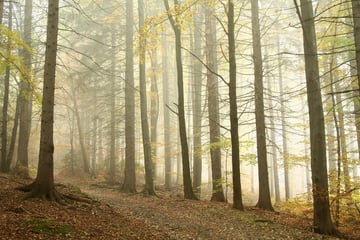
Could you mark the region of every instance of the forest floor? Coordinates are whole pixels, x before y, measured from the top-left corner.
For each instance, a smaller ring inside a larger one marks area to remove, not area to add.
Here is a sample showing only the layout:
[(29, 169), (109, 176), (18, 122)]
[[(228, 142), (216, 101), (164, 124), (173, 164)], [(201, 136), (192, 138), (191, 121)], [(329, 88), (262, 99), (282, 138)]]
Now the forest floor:
[[(334, 237), (311, 233), (311, 219), (284, 213), (263, 211), (253, 208), (248, 208), (243, 212), (233, 209), (230, 204), (205, 201), (184, 200), (176, 193), (157, 190), (158, 197), (148, 197), (141, 194), (127, 194), (119, 192), (116, 186), (110, 187), (100, 183), (82, 181), (71, 185), (66, 183), (57, 186), (58, 191), (66, 195), (76, 196), (82, 201), (74, 201), (64, 205), (39, 199), (32, 199), (24, 200), (25, 193), (14, 189), (17, 187), (31, 182), (31, 181), (0, 174), (0, 239), (10, 240), (47, 239), (175, 239), (287, 239), (341, 239)], [(357, 233), (353, 231), (353, 235), (350, 239), (356, 239)]]

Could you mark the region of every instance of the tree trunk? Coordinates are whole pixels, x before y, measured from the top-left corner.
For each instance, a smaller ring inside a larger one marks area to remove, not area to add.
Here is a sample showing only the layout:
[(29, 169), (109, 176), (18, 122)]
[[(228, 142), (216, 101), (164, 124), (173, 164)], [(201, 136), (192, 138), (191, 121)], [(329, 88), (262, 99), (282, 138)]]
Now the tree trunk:
[(2, 24), (3, 14), (4, 4), (4, 0), (0, 0), (0, 24)]
[[(289, 173), (290, 169), (289, 160), (289, 155), (287, 141), (287, 125), (286, 120), (285, 105), (285, 101), (283, 97), (284, 93), (283, 84), (283, 80), (281, 68), (279, 68), (279, 80), (280, 100), (280, 104), (281, 124), (282, 128), (281, 130), (282, 134), (282, 138), (283, 152), (282, 151), (284, 170), (284, 174), (285, 194), (285, 198), (286, 202), (291, 196), (290, 191)], [(278, 38), (278, 52), (280, 52), (280, 42)], [(279, 55), (278, 62), (280, 65), (280, 57)]]
[[(9, 172), (10, 168), (7, 167), (10, 166), (7, 162), (6, 155), (7, 157), (8, 143), (7, 139), (8, 117), (9, 98), (10, 78), (10, 72), (11, 70), (9, 65), (8, 64), (5, 68), (4, 87), (3, 106), (2, 113), (2, 118), (1, 139), (1, 162), (0, 171), (3, 172)], [(12, 29), (12, 4), (10, 1), (9, 5), (8, 22), (8, 27), (11, 31)], [(7, 50), (6, 50), (10, 55), (11, 49), (11, 41), (9, 37), (8, 39), (7, 46)]]
[[(181, 31), (180, 26), (177, 25), (172, 15), (168, 13), (168, 17), (174, 31), (175, 35), (176, 64), (177, 68), (177, 75), (178, 97), (178, 113), (179, 127), (181, 147), (182, 158), (183, 172), (184, 198), (189, 199), (197, 199), (193, 191), (192, 187), (192, 183), (190, 170), (189, 151), (187, 139), (186, 126), (184, 100), (183, 70), (182, 58), (181, 49)], [(170, 8), (169, 5), (168, 0), (163, 0), (167, 11), (169, 12)], [(174, 0), (175, 6), (178, 5), (177, 0)]]
[[(150, 137), (148, 120), (147, 101), (147, 97), (146, 76), (145, 69), (146, 57), (145, 53), (146, 45), (146, 40), (145, 38), (141, 44), (143, 49), (139, 56), (139, 74), (140, 96), (141, 118), (142, 135), (144, 156), (145, 174), (145, 186), (144, 193), (151, 195), (155, 195), (154, 185), (153, 178), (152, 151), (151, 141)], [(142, 0), (138, 0), (139, 25), (140, 33), (141, 33), (144, 23), (144, 4)]]
[[(360, 1), (358, 0), (351, 0), (352, 4), (353, 21), (354, 27), (354, 32), (355, 48), (356, 54), (357, 78), (358, 86), (360, 86)], [(360, 95), (360, 88), (358, 88), (358, 91)]]
[(136, 192), (135, 153), (135, 103), (134, 82), (134, 78), (133, 65), (134, 65), (132, 45), (133, 45), (133, 0), (127, 0), (126, 3), (126, 53), (125, 86), (125, 145), (126, 143), (125, 152), (125, 161), (124, 182), (122, 188), (123, 191), (128, 192)]
[[(201, 192), (202, 166), (202, 152), (201, 129), (202, 111), (201, 107), (202, 87), (202, 65), (198, 60), (193, 58), (193, 99), (192, 103), (193, 123), (193, 186), (196, 196), (200, 198)], [(194, 24), (194, 47), (193, 52), (196, 57), (201, 59), (201, 34), (202, 30), (201, 25), (201, 21), (203, 12), (200, 6), (193, 18)]]
[[(269, 105), (269, 121), (270, 129), (267, 129), (270, 131), (271, 151), (271, 175), (273, 180), (272, 185), (273, 183), (273, 188), (271, 192), (272, 195), (274, 192), (275, 198), (275, 204), (279, 203), (281, 199), (280, 198), (279, 176), (278, 165), (278, 153), (277, 144), (276, 129), (275, 127), (276, 123), (276, 119), (274, 113), (273, 95), (272, 88), (274, 88), (274, 84), (271, 77), (269, 77), (267, 86), (269, 93), (269, 100), (268, 98)], [(279, 58), (278, 59), (278, 64), (279, 72), (281, 72), (281, 62)], [(266, 71), (268, 71), (270, 66), (266, 66)], [(278, 51), (279, 53), (279, 48)]]
[(235, 37), (235, 33), (234, 29), (235, 25), (234, 12), (234, 3), (232, 0), (228, 0), (228, 28), (229, 68), (229, 87), (230, 109), (231, 138), (232, 150), (232, 160), (233, 182), (233, 206), (235, 209), (244, 210), (242, 199), (242, 195), (240, 173), (240, 160), (239, 145), (238, 126), (237, 103), (237, 96), (236, 83), (237, 79), (236, 74), (236, 58)]
[(164, 121), (164, 147), (165, 169), (165, 189), (170, 190), (172, 186), (172, 164), (171, 157), (172, 153), (171, 142), (171, 137), (170, 135), (171, 131), (170, 116), (170, 112), (168, 108), (170, 101), (170, 95), (169, 91), (170, 91), (169, 83), (168, 66), (167, 62), (168, 58), (168, 54), (166, 40), (166, 36), (164, 33), (162, 36), (162, 69), (163, 89)]
[(225, 202), (226, 200), (224, 195), (221, 163), (221, 150), (220, 143), (221, 139), (220, 128), (219, 105), (218, 78), (214, 73), (218, 72), (217, 65), (216, 30), (215, 18), (213, 17), (214, 9), (206, 6), (205, 22), (206, 26), (206, 58), (208, 69), (207, 74), (208, 108), (208, 112), (210, 135), (210, 151), (211, 161), (212, 183), (212, 192), (211, 201)]
[(53, 155), (54, 151), (53, 134), (54, 112), (55, 78), (57, 47), (58, 26), (59, 6), (59, 0), (48, 0), (48, 12), (47, 35), (45, 58), (44, 74), (43, 93), (41, 119), (41, 124), (40, 147), (38, 169), (35, 181), (29, 186), (28, 186), (31, 191), (27, 197), (39, 197), (46, 198), (50, 200), (60, 200), (59, 195), (55, 189), (54, 184), (54, 162)]
[(312, 180), (313, 188), (313, 206), (314, 210), (313, 223), (313, 228), (315, 232), (323, 234), (336, 234), (336, 229), (332, 222), (330, 212), (329, 199), (328, 184), (325, 137), (324, 118), (320, 85), (319, 76), (319, 70), (317, 54), (317, 46), (312, 1), (308, 0), (301, 0), (301, 15), (299, 8), (298, 11), (302, 26), (303, 32), (303, 38), (305, 61), (305, 66), (307, 93), (309, 113), (310, 129), (311, 157)]
[(97, 172), (97, 163), (96, 165), (97, 159), (97, 139), (98, 125), (97, 106), (97, 82), (96, 78), (93, 78), (93, 115), (92, 140), (92, 148), (91, 167), (91, 176), (94, 178), (96, 178)]
[(274, 210), (271, 203), (271, 199), (269, 185), (268, 169), (267, 158), (266, 135), (265, 124), (264, 103), (263, 96), (263, 66), (262, 62), (261, 41), (260, 36), (259, 13), (258, 0), (251, 0), (252, 24), (253, 48), (254, 71), (255, 79), (255, 111), (256, 125), (257, 147), (258, 167), (259, 189), (259, 198), (256, 206), (261, 209), (273, 211)]
[(115, 110), (116, 112), (115, 103), (116, 87), (115, 80), (116, 82), (115, 75), (116, 77), (115, 68), (116, 70), (115, 61), (116, 61), (115, 56), (115, 34), (113, 30), (111, 33), (112, 51), (111, 58), (111, 62), (110, 87), (110, 100), (109, 98), (110, 104), (110, 152), (109, 167), (108, 171), (109, 175), (109, 179), (108, 180), (110, 184), (114, 184), (115, 182), (115, 178), (116, 158), (116, 129)]
[(152, 72), (150, 77), (151, 81), (150, 92), (151, 92), (150, 97), (150, 128), (151, 156), (152, 160), (153, 176), (154, 180), (156, 180), (157, 176), (157, 135), (159, 112), (159, 96), (157, 78), (157, 71), (158, 73), (157, 64), (158, 60), (157, 59), (157, 50), (152, 51), (151, 62), (151, 66)]
[(81, 121), (78, 104), (77, 101), (75, 93), (73, 96), (74, 111), (76, 119), (76, 123), (77, 123), (79, 143), (81, 148), (81, 154), (83, 162), (83, 169), (85, 173), (90, 173), (88, 158), (85, 146), (83, 129), (82, 128)]
[[(22, 173), (26, 175), (23, 175), (29, 177), (28, 168), (28, 148), (30, 136), (31, 129), (32, 113), (32, 108), (33, 90), (31, 86), (32, 76), (30, 73), (24, 80), (20, 82), (20, 92), (19, 96), (20, 106), (20, 115), (18, 149), (18, 159), (16, 168)], [(24, 35), (24, 40), (29, 47), (31, 47), (32, 35), (32, 0), (26, 0), (25, 5)], [(23, 54), (25, 65), (28, 71), (31, 72), (32, 64), (32, 55), (28, 50), (24, 49)]]
[[(20, 111), (19, 100), (20, 96), (18, 95), (16, 102), (16, 107), (15, 111), (14, 122), (11, 136), (8, 153), (7, 154), (7, 168), (10, 169), (13, 158), (17, 136), (19, 119)], [(27, 177), (26, 175), (25, 177)]]

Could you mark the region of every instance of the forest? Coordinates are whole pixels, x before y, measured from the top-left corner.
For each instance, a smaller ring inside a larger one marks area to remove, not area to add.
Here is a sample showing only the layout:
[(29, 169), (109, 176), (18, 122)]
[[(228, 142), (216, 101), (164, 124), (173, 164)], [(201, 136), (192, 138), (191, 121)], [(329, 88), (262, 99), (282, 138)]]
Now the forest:
[[(0, 177), (0, 218), (8, 219), (9, 232), (0, 231), (0, 236), (36, 225), (49, 227), (47, 220), (23, 220), (22, 227), (14, 228), (9, 217), (50, 208), (52, 217), (71, 204), (80, 209), (85, 208), (105, 221), (113, 219), (104, 209), (108, 207), (121, 213), (132, 226), (109, 230), (115, 235), (80, 235), (86, 239), (273, 239), (253, 236), (258, 230), (262, 234), (278, 235), (277, 239), (320, 239), (324, 236), (353, 239), (360, 239), (360, 0), (128, 0), (47, 0), (0, 0), (0, 124), (1, 128)], [(233, 224), (243, 224), (238, 228), (250, 228), (248, 235), (239, 230), (226, 230), (227, 234), (233, 231), (243, 235), (221, 235), (220, 230), (214, 230), (218, 235), (211, 235), (210, 225), (199, 225), (194, 236), (181, 233), (182, 226), (191, 234), (190, 227), (180, 221), (185, 216), (171, 215), (170, 205), (177, 208), (192, 221), (219, 218), (226, 229), (234, 229)], [(289, 224), (293, 218), (300, 222), (306, 220), (306, 233), (319, 235), (282, 236), (286, 232), (263, 233), (272, 229), (268, 224)], [(142, 229), (139, 235), (116, 235), (122, 233), (139, 232), (144, 220), (154, 223), (152, 217), (159, 211), (169, 212), (169, 218)], [(164, 235), (174, 218), (183, 225), (173, 226), (171, 236)], [(67, 239), (80, 239), (77, 234), (66, 231)], [(23, 239), (16, 235), (4, 235), (4, 239)], [(65, 239), (61, 234), (48, 239)], [(254, 224), (264, 224), (260, 231)], [(36, 234), (55, 234), (41, 231)], [(228, 222), (238, 218), (238, 223)], [(51, 222), (51, 230), (57, 227)]]

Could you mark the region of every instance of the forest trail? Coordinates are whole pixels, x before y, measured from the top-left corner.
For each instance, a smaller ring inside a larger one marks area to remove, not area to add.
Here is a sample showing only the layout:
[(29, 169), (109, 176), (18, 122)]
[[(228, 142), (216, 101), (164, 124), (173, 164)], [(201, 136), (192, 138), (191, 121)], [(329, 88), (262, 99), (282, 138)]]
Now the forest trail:
[[(337, 238), (310, 233), (311, 225), (306, 229), (300, 229), (304, 226), (303, 222), (300, 224), (301, 218), (296, 219), (292, 216), (280, 213), (271, 213), (255, 209), (249, 209), (243, 212), (232, 209), (230, 204), (222, 203), (215, 203), (208, 201), (204, 201), (184, 200), (175, 194), (170, 196), (169, 193), (158, 191), (158, 197), (145, 196), (142, 194), (128, 194), (122, 193), (117, 190), (95, 187), (83, 187), (82, 190), (88, 194), (111, 206), (120, 213), (143, 222), (149, 228), (165, 233), (169, 239), (234, 239), (238, 240), (243, 239), (337, 239)], [(307, 224), (311, 224), (310, 220)]]
[(322, 239), (333, 240), (338, 238), (311, 233), (311, 220), (284, 213), (274, 213), (248, 207), (244, 213), (233, 209), (230, 204), (204, 201), (185, 200), (176, 192), (157, 191), (158, 197), (151, 197), (140, 194), (126, 194), (118, 191), (119, 186), (110, 186), (93, 182), (79, 181), (57, 185), (57, 190), (63, 194), (77, 196), (88, 201), (77, 201), (64, 205), (38, 199), (32, 199), (24, 200), (25, 193), (15, 190), (16, 187), (29, 184), (32, 180), (26, 180), (7, 175), (0, 175), (0, 240), (56, 239), (77, 240), (81, 239), (98, 240), (180, 240), (185, 239), (202, 240), (225, 240), (280, 239)]

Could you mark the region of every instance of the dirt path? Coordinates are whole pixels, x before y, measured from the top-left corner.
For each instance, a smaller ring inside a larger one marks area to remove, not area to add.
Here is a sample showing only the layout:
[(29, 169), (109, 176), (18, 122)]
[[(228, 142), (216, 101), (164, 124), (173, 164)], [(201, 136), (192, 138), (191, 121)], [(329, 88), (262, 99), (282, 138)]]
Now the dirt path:
[(314, 234), (304, 229), (294, 227), (290, 225), (286, 214), (277, 214), (265, 212), (258, 210), (250, 210), (242, 212), (232, 209), (230, 205), (221, 203), (214, 203), (207, 201), (191, 201), (169, 196), (164, 193), (159, 193), (159, 198), (155, 197), (146, 197), (141, 194), (132, 195), (121, 193), (115, 190), (102, 188), (82, 187), (82, 190), (88, 194), (106, 203), (122, 214), (141, 221), (149, 228), (166, 233), (168, 239), (234, 239), (238, 240), (243, 239), (337, 239), (331, 237)]

